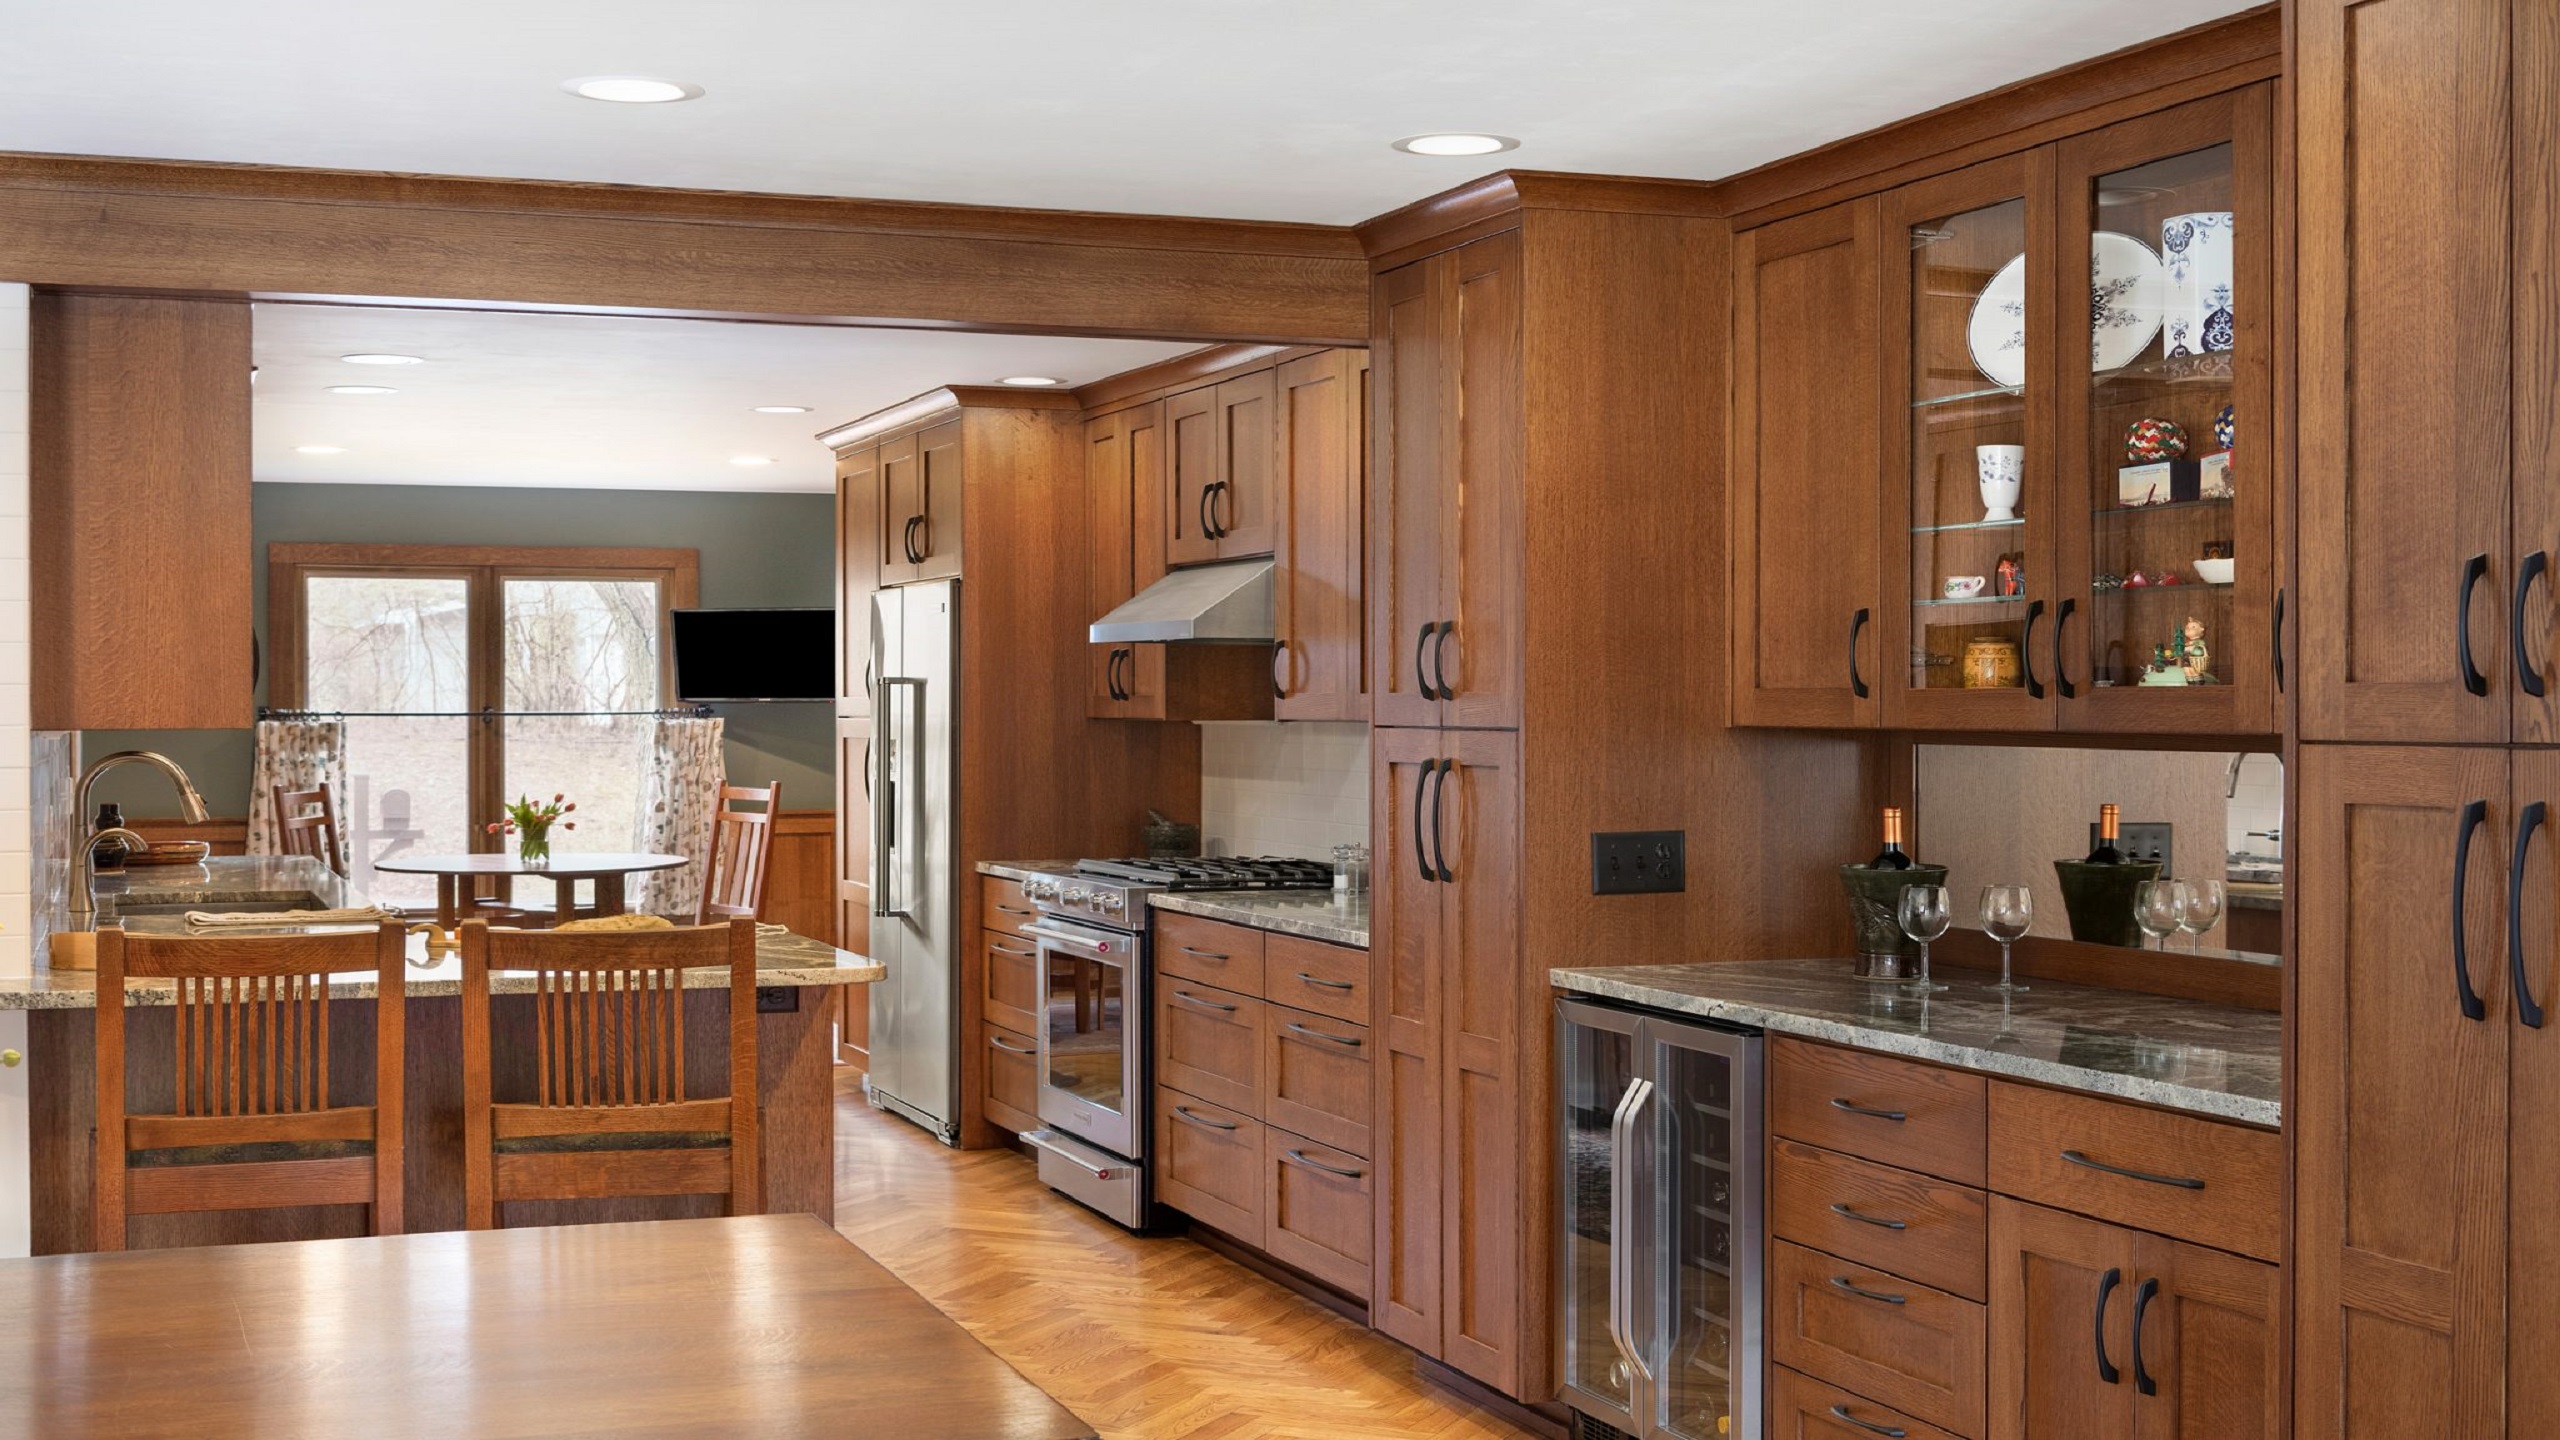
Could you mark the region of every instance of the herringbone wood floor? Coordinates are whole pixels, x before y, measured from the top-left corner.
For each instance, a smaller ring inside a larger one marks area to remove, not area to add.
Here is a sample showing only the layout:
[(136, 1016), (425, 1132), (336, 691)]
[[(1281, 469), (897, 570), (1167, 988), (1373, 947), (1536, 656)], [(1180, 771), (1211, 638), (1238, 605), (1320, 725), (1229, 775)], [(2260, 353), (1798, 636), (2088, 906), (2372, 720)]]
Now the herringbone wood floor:
[(957, 1153), (863, 1103), (858, 1073), (838, 1072), (837, 1229), (1110, 1440), (1341, 1440), (1380, 1437), (1513, 1440), (1528, 1433), (1418, 1376), (1410, 1352), (1187, 1240), (1135, 1238), (1039, 1185), (1030, 1162), (1004, 1151)]

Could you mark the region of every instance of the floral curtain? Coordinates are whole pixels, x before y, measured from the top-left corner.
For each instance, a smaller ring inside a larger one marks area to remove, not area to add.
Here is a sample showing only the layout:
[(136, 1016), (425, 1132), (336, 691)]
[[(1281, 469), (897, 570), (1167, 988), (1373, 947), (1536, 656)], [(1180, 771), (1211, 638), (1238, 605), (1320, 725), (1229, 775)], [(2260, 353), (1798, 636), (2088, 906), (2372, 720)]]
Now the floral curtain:
[(632, 910), (681, 918), (688, 923), (697, 907), (708, 859), (717, 794), (725, 775), (723, 744), (724, 722), (718, 718), (659, 718), (655, 723), (654, 742), (644, 778), (639, 832), (643, 851), (688, 856), (694, 863), (680, 868), (633, 876)]
[(335, 869), (348, 874), (345, 833), (351, 823), (343, 808), (347, 797), (346, 728), (344, 720), (332, 719), (263, 720), (256, 725), (247, 850), (252, 855), (281, 855), (281, 828), (272, 797), (277, 786), (297, 791), (315, 789), (325, 782), (340, 808)]

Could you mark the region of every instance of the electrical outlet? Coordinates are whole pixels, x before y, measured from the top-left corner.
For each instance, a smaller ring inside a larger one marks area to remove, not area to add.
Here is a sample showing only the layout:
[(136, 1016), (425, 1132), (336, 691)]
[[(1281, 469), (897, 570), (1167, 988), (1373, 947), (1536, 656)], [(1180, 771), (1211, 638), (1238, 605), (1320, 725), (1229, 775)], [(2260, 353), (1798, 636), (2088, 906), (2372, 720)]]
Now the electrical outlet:
[[(2118, 847), (2128, 861), (2158, 862), (2163, 876), (2173, 875), (2173, 826), (2166, 822), (2120, 822)], [(2090, 845), (2093, 850), (2097, 843), (2097, 827), (2093, 821), (2090, 827)]]
[(1592, 837), (1592, 894), (1674, 893), (1685, 890), (1685, 830), (1645, 832), (1595, 832)]
[(758, 1013), (793, 1013), (799, 1010), (799, 988), (790, 986), (763, 986), (756, 989), (756, 1006)]

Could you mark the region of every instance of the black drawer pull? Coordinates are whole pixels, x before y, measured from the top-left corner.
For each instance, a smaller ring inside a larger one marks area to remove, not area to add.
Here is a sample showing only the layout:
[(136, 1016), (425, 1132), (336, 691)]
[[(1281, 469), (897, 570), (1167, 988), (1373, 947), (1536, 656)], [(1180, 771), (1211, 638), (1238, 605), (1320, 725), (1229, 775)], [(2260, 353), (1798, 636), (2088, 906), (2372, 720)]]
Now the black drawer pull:
[(1907, 1429), (1874, 1423), (1860, 1419), (1849, 1412), (1845, 1405), (1836, 1403), (1829, 1408), (1829, 1413), (1833, 1418), (1875, 1434), (1887, 1437), (1891, 1440), (1905, 1440), (1908, 1434)]
[(1220, 952), (1206, 952), (1186, 945), (1176, 947), (1183, 953), (1197, 957), (1219, 961), (1225, 961), (1231, 958), (1231, 954)]
[(1192, 994), (1177, 989), (1173, 992), (1174, 998), (1199, 1007), (1226, 1013), (1234, 1013), (1239, 1009), (1237, 1005), (1200, 999)]
[(1897, 1306), (1907, 1304), (1907, 1296), (1893, 1294), (1862, 1288), (1845, 1277), (1835, 1276), (1827, 1282), (1834, 1288), (1861, 1298)]
[(2190, 1190), (2200, 1191), (2206, 1188), (2206, 1182), (2200, 1178), (2166, 1175), (2126, 1168), (2094, 1160), (2076, 1149), (2066, 1149), (2060, 1152), (2060, 1157), (2070, 1164), (2144, 1182)]
[(1834, 1203), (1828, 1207), (1831, 1212), (1845, 1219), (1897, 1232), (1906, 1230), (1908, 1226), (1906, 1222), (1870, 1216), (1857, 1211), (1845, 1203)]
[(1297, 1148), (1283, 1151), (1283, 1158), (1305, 1167), (1344, 1178), (1359, 1179), (1364, 1177), (1366, 1171), (1338, 1167), (1313, 1159)]
[(1362, 1039), (1342, 1037), (1314, 1030), (1298, 1022), (1288, 1022), (1285, 1026), (1289, 1031), (1349, 1048), (1360, 1048), (1363, 1044)]
[(1177, 1117), (1197, 1126), (1218, 1131), (1231, 1132), (1240, 1128), (1236, 1123), (1218, 1120), (1200, 1115), (1177, 1103), (1173, 1108), (1173, 1112)]
[(1832, 1107), (1843, 1112), (1900, 1123), (1906, 1122), (1908, 1117), (1906, 1111), (1866, 1107), (1843, 1098), (1835, 1098), (1830, 1101)]
[(995, 907), (1002, 913), (1016, 915), (1030, 915), (1036, 913), (1032, 909), (1008, 906), (999, 902)]
[(1296, 978), (1310, 985), (1347, 992), (1356, 988), (1354, 982), (1333, 980), (1316, 977), (1304, 972), (1297, 972)]
[(993, 1047), (1008, 1053), (1025, 1056), (1037, 1055), (1036, 1049), (1009, 1044), (1001, 1036), (989, 1035), (989, 1042)]

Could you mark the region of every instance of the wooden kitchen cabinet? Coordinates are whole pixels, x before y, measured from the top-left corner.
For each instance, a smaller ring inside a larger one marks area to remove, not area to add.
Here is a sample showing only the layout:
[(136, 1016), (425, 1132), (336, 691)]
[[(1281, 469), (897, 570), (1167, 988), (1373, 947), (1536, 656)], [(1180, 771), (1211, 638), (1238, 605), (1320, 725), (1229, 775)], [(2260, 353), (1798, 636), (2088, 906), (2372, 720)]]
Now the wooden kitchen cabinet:
[(1275, 374), (1283, 473), (1273, 531), (1276, 636), (1274, 717), (1283, 720), (1365, 721), (1369, 719), (1364, 598), (1368, 453), (1368, 360), (1366, 351), (1332, 350), (1284, 363)]
[(1881, 606), (1876, 530), (1880, 507), (1878, 414), (1882, 365), (1876, 309), (1880, 263), (1876, 201), (1866, 197), (1737, 235), (1734, 256), (1730, 615), (1733, 720), (1739, 724), (1837, 728), (1880, 724), (1883, 677), (1877, 613)]
[(870, 601), (881, 582), (884, 557), (882, 547), (884, 496), (880, 482), (878, 445), (861, 445), (838, 456), (836, 467), (837, 622), (839, 641), (837, 672), (837, 717), (860, 718), (872, 715), (873, 666)]
[(1165, 553), (1168, 564), (1179, 565), (1272, 554), (1281, 480), (1277, 392), (1274, 375), (1265, 370), (1168, 397), (1165, 403), (1167, 484), (1164, 517)]
[(877, 450), (883, 509), (881, 584), (900, 584), (959, 577), (961, 570), (963, 495), (962, 440), (964, 421), (954, 420), (882, 443)]
[(251, 309), (240, 300), (37, 292), (30, 313), (27, 597), (33, 638), (28, 693), (32, 724), (40, 730), (247, 728), (254, 719), (250, 419)]

